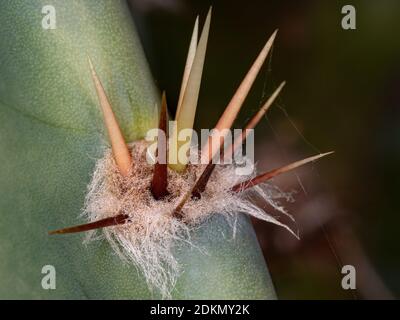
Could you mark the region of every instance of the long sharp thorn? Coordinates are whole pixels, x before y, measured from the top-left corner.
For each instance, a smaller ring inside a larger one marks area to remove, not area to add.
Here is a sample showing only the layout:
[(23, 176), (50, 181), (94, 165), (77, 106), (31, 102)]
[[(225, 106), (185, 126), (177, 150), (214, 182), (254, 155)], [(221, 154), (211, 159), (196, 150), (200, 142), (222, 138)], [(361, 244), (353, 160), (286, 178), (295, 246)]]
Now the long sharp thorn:
[(170, 158), (175, 160), (169, 161), (169, 167), (172, 169), (179, 172), (184, 171), (189, 160), (187, 156), (178, 158), (178, 153), (185, 155), (189, 149), (190, 141), (178, 141), (178, 137), (181, 130), (188, 129), (192, 129), (193, 127), (200, 89), (207, 46), (211, 20), (212, 7), (211, 9), (210, 7), (202, 32), (196, 52), (184, 95), (179, 113), (176, 119), (176, 127), (172, 135), (173, 148), (170, 148)]
[[(242, 82), (222, 115), (216, 125), (215, 129), (221, 132), (225, 129), (230, 129), (240, 110), (255, 80), (271, 49), (275, 39), (278, 30), (276, 30), (269, 39), (255, 61)], [(203, 149), (202, 156), (202, 162), (207, 162), (214, 157), (219, 148), (219, 143), (213, 144), (212, 141), (212, 137), (211, 136)]]
[(101, 107), (104, 119), (104, 122), (107, 129), (113, 153), (115, 161), (121, 174), (124, 176), (127, 176), (132, 165), (132, 159), (127, 145), (124, 139), (123, 135), (116, 118), (111, 105), (108, 98), (106, 94), (103, 86), (97, 74), (90, 58), (88, 57), (90, 67), (93, 80)]
[[(282, 82), (278, 88), (274, 92), (266, 102), (254, 116), (250, 120), (246, 125), (242, 131), (241, 135), (236, 139), (235, 139), (234, 143), (229, 146), (225, 153), (226, 156), (232, 156), (240, 145), (245, 141), (249, 133), (249, 130), (254, 129), (259, 122), (265, 114), (269, 109), (285, 85), (285, 82)], [(202, 192), (204, 192), (208, 182), (215, 167), (214, 163), (210, 162), (205, 169), (193, 189), (192, 193), (192, 197), (196, 198), (200, 198)], [(221, 144), (221, 150), (223, 145)]]
[(181, 86), (177, 109), (175, 118), (177, 119), (181, 109), (182, 102), (186, 89), (189, 77), (193, 64), (196, 53), (198, 40), (198, 38), (199, 16), (197, 16), (194, 27), (190, 44), (188, 53), (185, 67)]
[(129, 217), (128, 215), (121, 214), (116, 216), (100, 220), (90, 223), (72, 227), (57, 230), (49, 232), (49, 235), (62, 234), (78, 233), (108, 227), (119, 225), (126, 223), (128, 221)]
[(167, 139), (166, 135), (167, 127), (167, 104), (166, 95), (164, 91), (162, 97), (162, 102), (160, 114), (159, 127), (159, 132), (157, 144), (157, 157), (156, 162), (154, 168), (153, 177), (151, 185), (151, 190), (154, 198), (158, 200), (162, 198), (168, 194), (167, 187), (168, 187), (167, 148)]
[(333, 153), (335, 152), (330, 152), (318, 155), (307, 158), (290, 164), (273, 170), (265, 173), (254, 178), (236, 185), (232, 189), (232, 191), (237, 192), (241, 192), (273, 178), (279, 175), (295, 169), (308, 163), (313, 162), (321, 158)]
[(280, 93), (284, 86), (285, 86), (286, 82), (282, 82), (278, 88), (274, 92), (260, 109), (249, 121), (242, 130), (240, 135), (228, 149), (225, 153), (228, 156), (232, 156), (240, 145), (245, 141), (249, 134), (251, 129), (254, 129), (272, 105)]
[(238, 113), (253, 84), (271, 49), (277, 33), (277, 29), (269, 39), (257, 58), (249, 71), (228, 105), (225, 110), (223, 114), (216, 125), (216, 129), (222, 130), (223, 129), (229, 129), (232, 125), (237, 116)]

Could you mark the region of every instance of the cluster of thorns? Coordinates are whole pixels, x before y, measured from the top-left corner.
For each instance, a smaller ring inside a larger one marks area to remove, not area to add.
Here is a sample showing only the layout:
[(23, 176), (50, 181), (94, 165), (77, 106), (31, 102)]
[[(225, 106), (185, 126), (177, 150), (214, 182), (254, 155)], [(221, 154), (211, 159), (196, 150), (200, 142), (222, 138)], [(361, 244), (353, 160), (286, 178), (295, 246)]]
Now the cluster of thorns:
[[(201, 35), (198, 42), (198, 17), (196, 20), (187, 59), (175, 118), (177, 125), (172, 138), (176, 138), (179, 130), (193, 127), (200, 87), (211, 19), (211, 9), (210, 9)], [(131, 153), (123, 135), (103, 86), (96, 72), (90, 57), (89, 64), (92, 77), (102, 111), (105, 125), (107, 130), (116, 166), (123, 177), (127, 177), (132, 167), (133, 162)], [(249, 92), (273, 45), (277, 32), (275, 31), (265, 45), (240, 85), (215, 127), (216, 131), (230, 130)], [(169, 213), (175, 218), (180, 219), (184, 218), (183, 210), (185, 203), (191, 199), (200, 199), (215, 168), (216, 164), (211, 160), (224, 149), (223, 137), (215, 144), (211, 133), (208, 141), (202, 150), (202, 155), (207, 155), (206, 166), (192, 188), (185, 193), (173, 211)], [(158, 139), (156, 157), (150, 189), (154, 199), (162, 201), (168, 193), (168, 170), (185, 171), (187, 163), (181, 163), (176, 166), (169, 165), (159, 159), (167, 159), (167, 153), (175, 150), (168, 150), (165, 139)], [(231, 188), (231, 192), (239, 193), (265, 182), (279, 175), (316, 160), (331, 153), (331, 152), (313, 156), (272, 170), (240, 183)], [(286, 83), (283, 82), (252, 117), (247, 123), (243, 129), (240, 136), (235, 139), (225, 154), (233, 154), (245, 141), (250, 131), (254, 129), (274, 102)], [(72, 227), (49, 232), (49, 234), (65, 234), (82, 232), (130, 223), (130, 216), (126, 214), (118, 214), (118, 215), (82, 225)], [(165, 134), (167, 129), (167, 105), (165, 92), (163, 93), (159, 121), (159, 130)]]

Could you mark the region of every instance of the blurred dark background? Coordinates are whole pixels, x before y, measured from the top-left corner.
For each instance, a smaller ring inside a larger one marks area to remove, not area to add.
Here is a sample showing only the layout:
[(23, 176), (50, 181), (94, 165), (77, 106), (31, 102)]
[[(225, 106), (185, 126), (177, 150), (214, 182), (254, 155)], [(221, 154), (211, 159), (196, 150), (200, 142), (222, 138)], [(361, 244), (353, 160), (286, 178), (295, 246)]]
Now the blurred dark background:
[[(398, 238), (400, 218), (399, 190), (400, 130), (400, 2), (396, 0), (346, 1), (313, 0), (297, 1), (255, 0), (251, 1), (157, 0), (131, 0), (131, 5), (154, 77), (160, 90), (167, 90), (170, 109), (174, 112), (178, 97), (185, 60), (195, 18), (198, 13), (203, 24), (209, 5), (213, 5), (213, 18), (196, 123), (196, 128), (212, 128), (259, 51), (275, 29), (280, 28), (272, 56), (261, 73), (235, 125), (238, 129), (281, 81), (286, 80), (287, 84), (279, 100), (256, 130), (256, 157), (260, 170), (267, 170), (322, 151), (336, 150), (334, 155), (315, 164), (278, 178), (274, 181), (285, 191), (296, 191), (295, 202), (286, 204), (298, 222), (291, 227), (299, 230), (301, 237), (300, 242), (281, 228), (258, 221), (253, 222), (280, 299), (367, 299), (400, 297), (400, 251)], [(357, 272), (357, 291), (343, 290), (341, 286), (341, 267), (347, 264), (355, 265)], [(352, 4), (357, 12), (357, 30), (343, 30), (341, 26), (342, 6)], [(268, 212), (275, 214), (272, 209), (265, 207)]]

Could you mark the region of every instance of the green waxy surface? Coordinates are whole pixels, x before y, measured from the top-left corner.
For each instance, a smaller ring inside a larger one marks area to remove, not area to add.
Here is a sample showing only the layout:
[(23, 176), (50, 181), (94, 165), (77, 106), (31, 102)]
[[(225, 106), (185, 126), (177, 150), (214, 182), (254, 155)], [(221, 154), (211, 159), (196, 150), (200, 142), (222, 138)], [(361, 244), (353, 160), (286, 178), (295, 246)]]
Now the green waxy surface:
[[(106, 242), (82, 243), (84, 235), (47, 236), (47, 231), (84, 222), (79, 216), (96, 158), (100, 157), (107, 144), (100, 113), (87, 62), (87, 54), (91, 57), (109, 96), (127, 139), (132, 140), (142, 137), (147, 130), (157, 125), (158, 93), (154, 86), (125, 1), (107, 0), (66, 1), (62, 0), (3, 0), (0, 4), (0, 262), (0, 298), (69, 299), (91, 298), (108, 299), (117, 298), (138, 299), (159, 298), (156, 292), (151, 293), (136, 268), (123, 263), (114, 253)], [(223, 218), (216, 216), (193, 233), (193, 242), (207, 253), (185, 246), (177, 248), (177, 255), (184, 269), (174, 292), (173, 298), (263, 299), (275, 297), (274, 290), (249, 220), (241, 216), (236, 238), (232, 240), (232, 230)], [(56, 267), (56, 290), (44, 290), (41, 285), (42, 269), (46, 264)], [(41, 12), (44, 5), (53, 5), (56, 10), (56, 30), (43, 30), (41, 22), (44, 16)]]

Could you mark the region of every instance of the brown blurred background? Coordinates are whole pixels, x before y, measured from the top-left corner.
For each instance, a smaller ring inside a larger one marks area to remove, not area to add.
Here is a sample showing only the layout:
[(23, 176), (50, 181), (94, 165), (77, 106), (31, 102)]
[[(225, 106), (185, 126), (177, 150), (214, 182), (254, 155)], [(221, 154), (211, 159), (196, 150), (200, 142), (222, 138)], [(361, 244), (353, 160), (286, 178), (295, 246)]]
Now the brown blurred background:
[[(398, 199), (400, 187), (400, 44), (398, 33), (400, 29), (400, 2), (396, 0), (346, 1), (312, 0), (299, 1), (255, 0), (251, 1), (149, 0), (130, 0), (131, 5), (154, 77), (159, 88), (167, 90), (169, 103), (172, 113), (177, 102), (186, 55), (195, 17), (199, 13), (203, 24), (209, 5), (213, 5), (213, 19), (196, 124), (196, 128), (211, 128), (216, 122), (247, 70), (267, 39), (277, 27), (280, 31), (271, 58), (260, 75), (234, 127), (239, 127), (283, 79), (288, 82), (280, 99), (256, 131), (256, 156), (260, 170), (266, 170), (323, 151), (336, 150), (334, 155), (315, 164), (274, 180), (285, 191), (297, 191), (294, 202), (285, 204), (296, 219), (298, 225), (290, 224), (301, 234), (301, 241), (297, 240), (281, 228), (254, 220), (255, 228), (279, 295), (280, 299), (362, 299), (400, 297), (400, 256), (399, 239), (400, 205)], [(348, 264), (355, 265), (357, 272), (357, 291), (344, 291), (341, 286), (341, 266)], [(357, 12), (357, 30), (343, 30), (341, 26), (342, 6), (352, 4)], [(265, 207), (268, 212), (275, 214), (272, 209)]]

